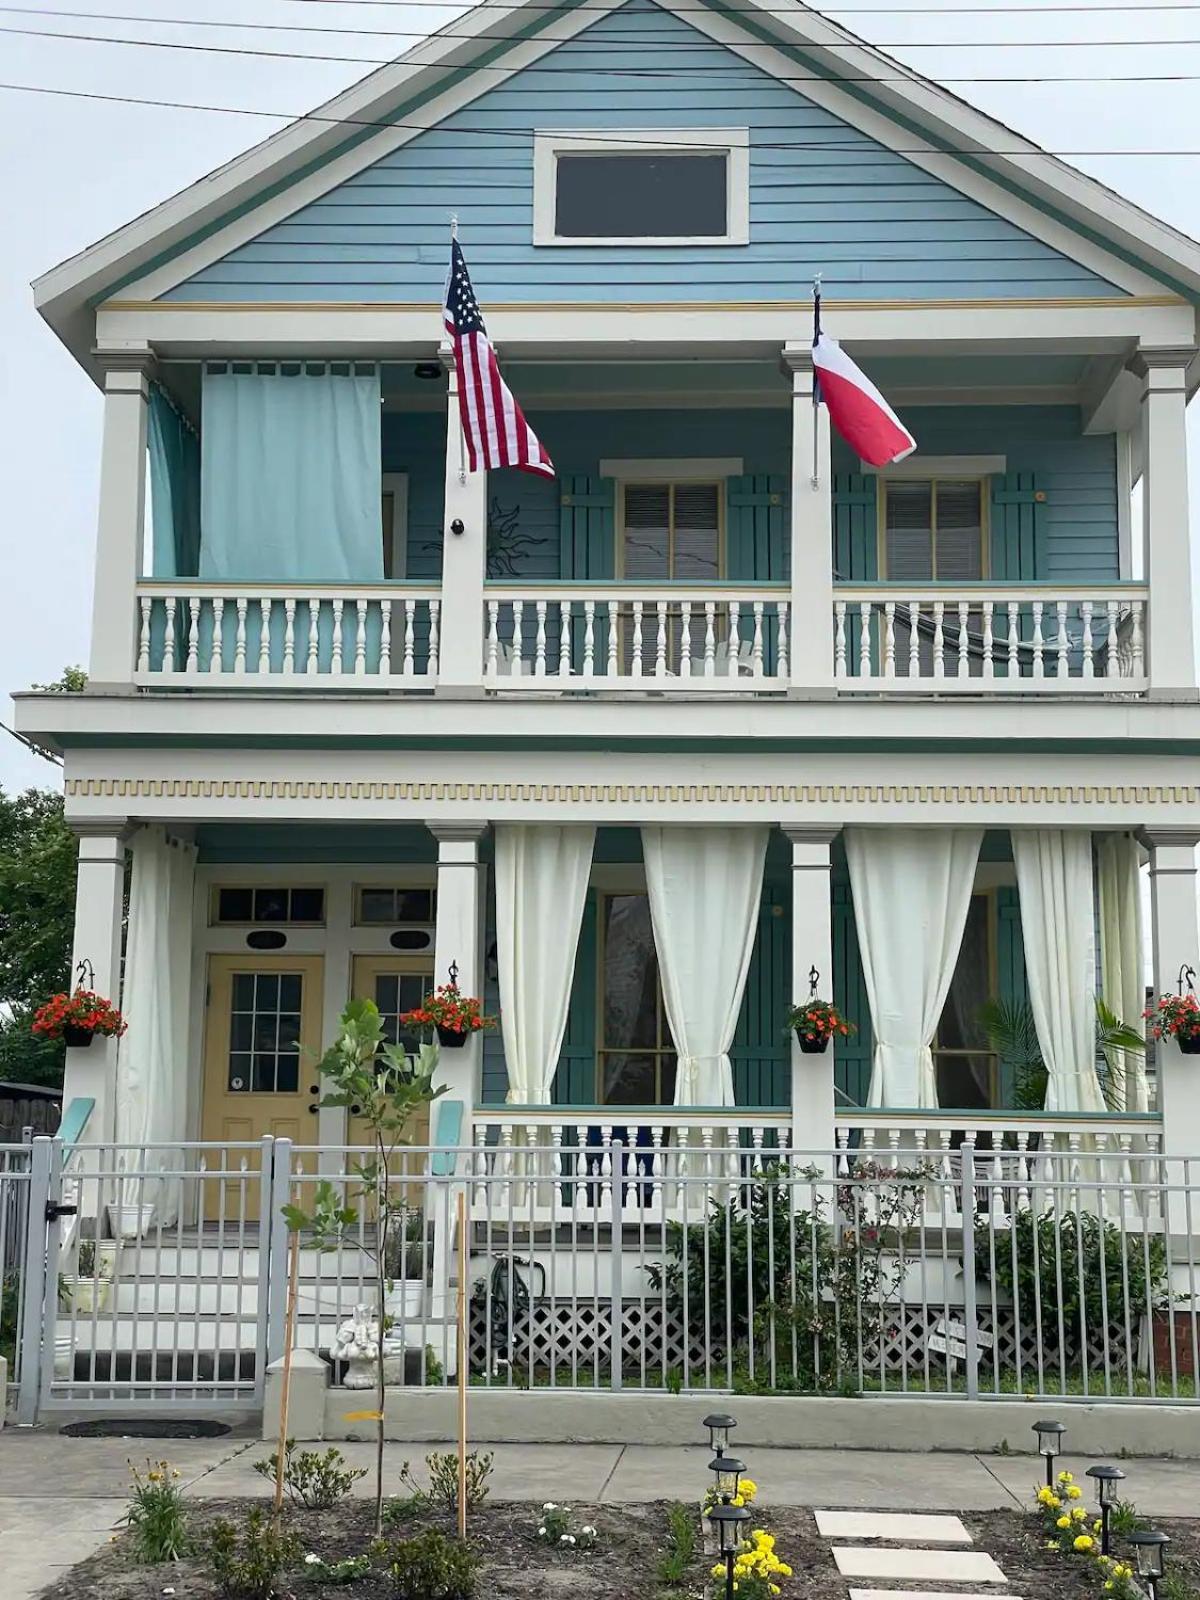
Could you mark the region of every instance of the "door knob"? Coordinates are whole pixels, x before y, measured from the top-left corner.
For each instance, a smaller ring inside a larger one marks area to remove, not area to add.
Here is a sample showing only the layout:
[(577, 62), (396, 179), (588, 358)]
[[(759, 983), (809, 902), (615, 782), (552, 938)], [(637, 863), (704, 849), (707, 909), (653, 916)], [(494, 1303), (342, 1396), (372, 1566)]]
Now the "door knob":
[(359, 1115), (361, 1112), (361, 1106), (357, 1104), (353, 1104), (350, 1108), (351, 1115)]
[(315, 1105), (309, 1105), (306, 1109), (310, 1115), (317, 1115), (319, 1111), (319, 1107)]
[(315, 1095), (320, 1093), (320, 1084), (311, 1084), (309, 1090), (309, 1094)]

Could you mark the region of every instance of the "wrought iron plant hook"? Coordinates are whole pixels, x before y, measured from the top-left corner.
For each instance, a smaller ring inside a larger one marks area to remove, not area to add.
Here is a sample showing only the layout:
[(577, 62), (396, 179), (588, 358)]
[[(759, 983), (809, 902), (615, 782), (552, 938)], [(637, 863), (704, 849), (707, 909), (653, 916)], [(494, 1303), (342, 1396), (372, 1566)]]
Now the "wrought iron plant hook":
[(809, 1000), (814, 999), (817, 995), (818, 986), (820, 974), (817, 968), (813, 964), (810, 968), (808, 976), (810, 985), (809, 994)]
[(1195, 969), (1189, 964), (1185, 962), (1180, 969), (1177, 981), (1177, 992), (1182, 995), (1185, 991), (1184, 987), (1186, 982), (1186, 992), (1195, 993)]
[(83, 958), (77, 963), (76, 970), (77, 988), (85, 988), (89, 990), (94, 990), (95, 984), (95, 974), (93, 965), (87, 958)]

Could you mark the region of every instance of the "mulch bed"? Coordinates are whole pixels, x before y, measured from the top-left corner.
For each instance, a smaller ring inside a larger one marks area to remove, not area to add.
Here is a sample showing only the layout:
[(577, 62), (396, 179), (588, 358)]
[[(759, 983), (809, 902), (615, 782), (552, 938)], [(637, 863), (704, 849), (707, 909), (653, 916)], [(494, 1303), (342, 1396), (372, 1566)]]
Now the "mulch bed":
[[(714, 1559), (698, 1551), (686, 1584), (668, 1589), (655, 1580), (655, 1567), (666, 1536), (668, 1501), (636, 1505), (572, 1505), (576, 1525), (593, 1523), (600, 1537), (594, 1550), (563, 1552), (536, 1539), (538, 1505), (490, 1502), (472, 1514), (468, 1537), (483, 1561), (477, 1591), (482, 1600), (655, 1600), (694, 1600), (708, 1594), (707, 1575)], [(1042, 1549), (1033, 1520), (1021, 1512), (961, 1513), (977, 1548), (993, 1555), (1010, 1579), (1006, 1592), (1032, 1600), (1101, 1600), (1089, 1569)], [(192, 1557), (171, 1566), (133, 1566), (126, 1537), (122, 1535), (43, 1590), (38, 1600), (164, 1600), (213, 1600), (218, 1593), (202, 1562)], [(819, 1537), (810, 1510), (760, 1505), (757, 1520), (776, 1535), (780, 1554), (797, 1574), (783, 1592), (799, 1600), (847, 1600), (849, 1582), (836, 1571), (828, 1541)], [(303, 1548), (330, 1562), (363, 1552), (373, 1532), (371, 1503), (355, 1498), (325, 1512), (289, 1511), (290, 1524), (303, 1539)], [(302, 1567), (289, 1573), (280, 1593), (301, 1600), (340, 1596), (347, 1600), (389, 1600), (393, 1588), (384, 1570), (336, 1588), (307, 1576)], [(1174, 1562), (1200, 1582), (1200, 1522), (1165, 1522)], [(198, 1531), (218, 1516), (241, 1518), (255, 1501), (193, 1502), (193, 1527)], [(452, 1519), (431, 1512), (388, 1531), (394, 1540), (431, 1525), (451, 1533)], [(903, 1587), (872, 1579), (871, 1588)]]

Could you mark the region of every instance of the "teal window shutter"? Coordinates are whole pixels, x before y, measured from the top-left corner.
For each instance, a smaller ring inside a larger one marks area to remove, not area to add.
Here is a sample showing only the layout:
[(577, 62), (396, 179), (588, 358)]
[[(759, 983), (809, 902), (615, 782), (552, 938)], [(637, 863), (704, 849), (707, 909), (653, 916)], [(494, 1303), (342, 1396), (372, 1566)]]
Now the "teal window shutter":
[(731, 476), (726, 483), (726, 565), (728, 578), (734, 581), (770, 582), (787, 580), (790, 572), (789, 487), (787, 478), (779, 473)]
[(835, 1093), (837, 1106), (866, 1105), (870, 1080), (873, 1049), (873, 1033), (869, 1001), (863, 976), (852, 897), (848, 875), (844, 868), (834, 873), (832, 885), (832, 924), (833, 948), (832, 998), (839, 1011), (857, 1027), (857, 1032), (835, 1044)]
[(876, 581), (879, 577), (878, 564), (877, 481), (874, 476), (856, 473), (834, 474), (832, 492), (833, 530), (833, 560), (835, 581), (860, 583)]
[(1044, 543), (1045, 496), (1038, 489), (1035, 475), (1029, 471), (993, 475), (991, 482), (991, 575), (998, 580), (1009, 582), (1031, 582), (1039, 579)]
[(575, 475), (561, 479), (560, 504), (560, 577), (564, 579), (609, 581), (615, 577), (615, 547), (614, 484), (612, 479)]
[(566, 1031), (552, 1090), (552, 1103), (568, 1107), (594, 1105), (596, 1098), (596, 1054), (597, 1050), (596, 1005), (598, 978), (598, 907), (596, 890), (589, 890), (581, 926)]
[[(1014, 886), (1002, 886), (996, 891), (997, 931), (998, 998), (1011, 1005), (1025, 1005), (1028, 1001), (1028, 988), (1023, 946), (1023, 938), (1018, 889)], [(1012, 1063), (1001, 1059), (999, 1075), (1000, 1105), (1006, 1107), (1012, 1107), (1015, 1087)]]
[(790, 996), (791, 932), (787, 911), (788, 885), (767, 883), (764, 887), (755, 945), (731, 1053), (735, 1105), (760, 1107), (786, 1107), (790, 1102), (790, 1046), (783, 1023)]

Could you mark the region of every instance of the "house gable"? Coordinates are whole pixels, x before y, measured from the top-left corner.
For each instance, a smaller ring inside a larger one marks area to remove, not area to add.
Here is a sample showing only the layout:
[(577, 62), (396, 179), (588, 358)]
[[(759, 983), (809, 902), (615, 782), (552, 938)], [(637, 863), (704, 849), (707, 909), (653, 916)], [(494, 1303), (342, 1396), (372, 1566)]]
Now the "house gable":
[[(1125, 290), (854, 126), (797, 89), (649, 0), (630, 0), (548, 54), (489, 88), (464, 107), (163, 293), (164, 300), (191, 302), (430, 303), (440, 294), (451, 212), (456, 212), (476, 283), (488, 303), (671, 302), (791, 301), (805, 296), (816, 271), (830, 299), (1106, 298)], [(723, 129), (749, 130), (750, 230), (747, 245), (535, 247), (533, 130)]]

